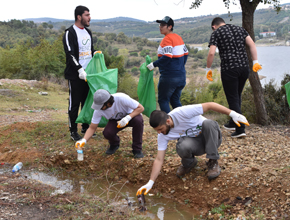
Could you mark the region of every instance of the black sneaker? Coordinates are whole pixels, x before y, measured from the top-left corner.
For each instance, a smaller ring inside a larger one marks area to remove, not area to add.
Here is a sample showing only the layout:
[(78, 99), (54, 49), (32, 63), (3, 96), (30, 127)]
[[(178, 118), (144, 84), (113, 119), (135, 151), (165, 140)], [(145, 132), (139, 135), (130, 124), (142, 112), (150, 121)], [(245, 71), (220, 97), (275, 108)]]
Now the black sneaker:
[(111, 145), (107, 151), (106, 152), (107, 155), (111, 155), (114, 154), (119, 147), (119, 145)]
[(142, 152), (143, 151), (136, 150), (132, 150), (133, 154), (134, 154), (134, 158), (143, 158), (144, 156)]
[(79, 132), (71, 132), (71, 135), (70, 135), (72, 139), (72, 140), (77, 141), (83, 138), (77, 133)]
[[(83, 134), (85, 134), (87, 130), (88, 129), (83, 129), (82, 127), (81, 132)], [(95, 132), (92, 136), (94, 138), (97, 136)]]
[(236, 129), (234, 125), (230, 125), (230, 123), (227, 123), (223, 125), (224, 128), (228, 130), (233, 130), (234, 131)]
[(237, 138), (246, 136), (246, 133), (244, 132), (236, 132), (236, 131), (232, 133), (231, 136), (233, 138)]

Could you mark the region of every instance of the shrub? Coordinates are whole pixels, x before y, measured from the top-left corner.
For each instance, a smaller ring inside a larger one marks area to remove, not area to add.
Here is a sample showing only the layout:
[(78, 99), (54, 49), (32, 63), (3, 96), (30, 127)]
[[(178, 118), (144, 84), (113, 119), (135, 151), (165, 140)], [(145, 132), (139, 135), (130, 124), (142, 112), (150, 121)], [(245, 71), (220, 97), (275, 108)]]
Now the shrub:
[(139, 73), (139, 68), (137, 67), (133, 67), (131, 70), (131, 71), (134, 75), (138, 75)]
[(136, 100), (138, 100), (137, 89), (138, 84), (136, 80), (133, 77), (133, 76), (127, 73), (124, 74), (124, 75), (118, 78), (118, 92), (122, 92), (127, 94), (128, 95), (132, 98)]
[(138, 57), (138, 53), (136, 52), (130, 52), (130, 56), (134, 56)]
[(284, 78), (281, 82), (281, 87), (276, 88), (275, 84), (274, 86), (274, 82), (275, 81), (271, 80), (268, 85), (267, 83), (264, 87), (265, 102), (267, 111), (269, 116), (270, 122), (274, 124), (289, 124), (290, 122), (290, 109), (288, 104), (286, 95), (285, 84), (290, 81), (290, 76), (289, 74), (285, 74)]
[[(290, 81), (290, 74), (285, 74), (284, 78), (281, 82), (281, 87), (275, 85), (273, 79), (267, 84), (264, 85), (263, 89), (266, 109), (269, 117), (269, 122), (273, 124), (279, 124), (290, 125), (290, 109), (287, 100), (286, 95), (285, 84)], [(252, 89), (249, 85), (245, 87), (242, 97), (242, 112), (247, 118), (249, 122), (256, 122), (256, 115), (255, 108), (252, 107), (255, 105), (254, 98), (252, 93)]]
[(126, 65), (124, 66), (128, 67), (126, 68), (136, 66), (140, 66), (141, 62), (141, 59), (135, 58), (131, 58), (133, 59), (129, 59), (126, 61)]
[(140, 53), (140, 56), (145, 57), (145, 56), (150, 54), (150, 50), (148, 49), (144, 49), (146, 50), (142, 50)]

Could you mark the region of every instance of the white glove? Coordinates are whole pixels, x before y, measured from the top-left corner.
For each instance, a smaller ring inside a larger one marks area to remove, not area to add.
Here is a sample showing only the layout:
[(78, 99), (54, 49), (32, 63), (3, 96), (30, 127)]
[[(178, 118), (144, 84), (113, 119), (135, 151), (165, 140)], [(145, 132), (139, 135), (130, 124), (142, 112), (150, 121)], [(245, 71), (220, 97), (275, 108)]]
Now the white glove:
[(232, 119), (237, 125), (238, 126), (240, 127), (240, 123), (242, 123), (248, 126), (249, 126), (249, 124), (245, 116), (242, 115), (234, 111), (231, 111), (229, 115)]
[(77, 149), (82, 148), (83, 148), (86, 143), (86, 139), (82, 138), (82, 139), (76, 142), (75, 146)]
[(119, 121), (117, 127), (118, 128), (122, 128), (126, 126), (132, 118), (130, 117), (132, 116), (128, 115), (126, 116)]
[(79, 78), (84, 80), (87, 81), (86, 76), (87, 78), (87, 74), (83, 68), (81, 68), (78, 70), (79, 74)]
[(146, 195), (151, 189), (154, 183), (154, 182), (153, 180), (149, 180), (149, 182), (145, 185), (138, 189), (137, 194), (136, 192), (136, 196), (139, 195), (141, 195), (144, 191), (144, 195)]
[(154, 68), (153, 62), (152, 61), (151, 63), (147, 65), (147, 67), (151, 72)]
[(213, 81), (212, 76), (212, 72), (211, 68), (207, 68), (206, 66), (206, 77), (209, 81)]

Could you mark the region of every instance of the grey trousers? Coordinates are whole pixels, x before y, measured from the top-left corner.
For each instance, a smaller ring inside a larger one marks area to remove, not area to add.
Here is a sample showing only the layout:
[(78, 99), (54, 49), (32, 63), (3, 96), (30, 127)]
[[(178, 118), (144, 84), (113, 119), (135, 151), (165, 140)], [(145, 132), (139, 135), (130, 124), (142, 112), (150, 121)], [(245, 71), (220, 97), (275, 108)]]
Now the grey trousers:
[(194, 156), (200, 156), (206, 153), (206, 158), (213, 159), (219, 159), (218, 149), (221, 144), (222, 140), (222, 135), (219, 127), (218, 122), (208, 119), (202, 123), (202, 133), (195, 137), (189, 137), (185, 136), (180, 138), (179, 139), (176, 145), (176, 150), (178, 154), (182, 159), (182, 165), (185, 167), (189, 167), (194, 160)]

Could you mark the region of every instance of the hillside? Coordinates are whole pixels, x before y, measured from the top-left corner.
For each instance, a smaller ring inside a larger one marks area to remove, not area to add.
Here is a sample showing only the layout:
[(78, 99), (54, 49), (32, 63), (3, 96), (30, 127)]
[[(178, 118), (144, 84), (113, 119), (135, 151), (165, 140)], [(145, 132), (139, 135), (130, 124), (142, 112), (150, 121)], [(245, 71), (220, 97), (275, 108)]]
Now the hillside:
[[(0, 46), (3, 47), (17, 43), (21, 41), (25, 42), (28, 40), (35, 44), (39, 43), (40, 39), (44, 37), (51, 41), (57, 38), (58, 35), (62, 35), (65, 29), (75, 22), (72, 20), (65, 20), (50, 18), (28, 18), (25, 20), (12, 20), (8, 22), (0, 22)], [(111, 33), (118, 34), (122, 32), (129, 37), (156, 38), (163, 38), (160, 34), (158, 26), (156, 22), (147, 22), (133, 18), (123, 17), (114, 18), (99, 20), (92, 20), (91, 22), (90, 29), (98, 35), (102, 35), (106, 33)], [(201, 44), (208, 42), (211, 32), (210, 23), (214, 17), (219, 16), (223, 18), (228, 23), (239, 25), (242, 23), (242, 17), (241, 13), (233, 13), (231, 14), (213, 15), (193, 17), (188, 17), (175, 20), (174, 32), (180, 34), (184, 40), (186, 44)], [(289, 19), (290, 15), (290, 10), (283, 9), (278, 13), (273, 9), (270, 8), (266, 9), (256, 10), (254, 18), (254, 28), (256, 39), (258, 41), (260, 32), (276, 31), (278, 39), (285, 41), (290, 39), (289, 31), (290, 27)]]
[[(207, 42), (211, 33), (210, 23), (214, 17), (219, 16), (223, 18), (228, 23), (239, 25), (242, 23), (242, 13), (233, 13), (231, 14), (221, 14), (193, 17), (188, 17), (175, 20), (175, 24), (174, 31), (182, 36), (186, 43), (199, 44)], [(150, 38), (160, 37), (158, 25), (154, 22), (147, 22), (130, 18), (122, 17), (114, 18), (102, 20), (92, 20), (90, 28), (95, 32), (106, 33), (117, 33), (124, 32), (128, 37), (139, 36)], [(289, 8), (282, 9), (278, 14), (274, 9), (268, 8), (255, 11), (254, 24), (255, 35), (258, 36), (260, 32), (269, 31), (274, 31), (278, 33), (278, 37), (283, 37), (284, 34), (288, 33), (290, 26), (289, 22), (287, 22), (290, 16), (290, 12)], [(46, 18), (46, 22), (48, 22), (54, 26), (54, 29), (58, 30), (73, 24), (73, 21), (54, 22), (53, 19)], [(32, 21), (37, 22), (37, 20), (32, 19)]]
[[(109, 144), (102, 136), (103, 128), (98, 128), (97, 137), (89, 140), (84, 149), (85, 159), (81, 162), (76, 160), (76, 153), (73, 142), (69, 136), (67, 121), (67, 91), (59, 86), (40, 81), (14, 80), (1, 79), (0, 84), (0, 97), (1, 103), (0, 122), (0, 182), (1, 196), (0, 217), (7, 219), (26, 219), (34, 215), (36, 219), (93, 219), (97, 216), (101, 219), (139, 219), (126, 213), (131, 210), (147, 219), (151, 219), (163, 205), (159, 202), (162, 197), (165, 201), (177, 203), (173, 210), (165, 206), (164, 215), (168, 216), (172, 211), (180, 217), (174, 219), (194, 219), (204, 220), (229, 219), (272, 219), (290, 219), (289, 200), (290, 192), (289, 188), (290, 158), (290, 126), (260, 126), (252, 124), (247, 129), (248, 136), (244, 138), (232, 139), (229, 132), (221, 128), (223, 137), (223, 142), (219, 149), (220, 157), (219, 163), (222, 169), (221, 175), (216, 179), (209, 181), (206, 176), (207, 172), (206, 160), (205, 155), (198, 157), (198, 165), (181, 179), (175, 175), (177, 169), (180, 164), (180, 159), (175, 150), (175, 142), (170, 142), (162, 169), (151, 191), (153, 197), (146, 196), (148, 212), (141, 214), (136, 209), (136, 202), (135, 192), (121, 196), (117, 201), (110, 196), (110, 186), (118, 191), (118, 186), (126, 184), (129, 188), (136, 189), (147, 183), (157, 151), (157, 133), (149, 125), (147, 116), (144, 117), (143, 150), (145, 157), (137, 160), (132, 157), (131, 146), (131, 129), (127, 128), (120, 132), (121, 145), (119, 150), (113, 155), (107, 157), (104, 153)], [(71, 189), (64, 194), (55, 196), (51, 193), (58, 189), (40, 182), (35, 185), (26, 177), (25, 173), (33, 168), (36, 174), (40, 172), (46, 172), (56, 176), (60, 174), (74, 178), (75, 190)], [(94, 187), (99, 188), (98, 183), (103, 180), (108, 182), (108, 186), (104, 186), (106, 193), (94, 195), (88, 187), (90, 182), (95, 181)], [(20, 161), (25, 165), (18, 174), (12, 175), (11, 170), (12, 165)], [(49, 94), (45, 97), (38, 94), (43, 90)], [(185, 210), (191, 214), (191, 218), (185, 217)], [(134, 203), (130, 207), (128, 198)], [(75, 191), (81, 187), (82, 191)]]

